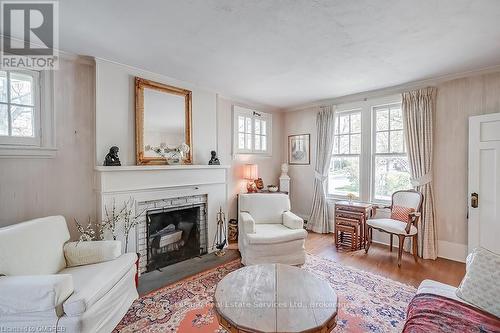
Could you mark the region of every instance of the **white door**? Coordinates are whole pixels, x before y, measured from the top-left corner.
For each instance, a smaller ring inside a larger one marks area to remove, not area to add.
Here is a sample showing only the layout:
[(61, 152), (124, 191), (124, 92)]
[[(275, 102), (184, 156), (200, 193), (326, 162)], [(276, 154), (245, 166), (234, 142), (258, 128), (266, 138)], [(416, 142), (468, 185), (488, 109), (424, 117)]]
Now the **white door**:
[(476, 247), (480, 246), (496, 253), (500, 253), (500, 113), (484, 115), (470, 117), (469, 122), (469, 179), (468, 183), (469, 193), (469, 208), (468, 245), (469, 253)]

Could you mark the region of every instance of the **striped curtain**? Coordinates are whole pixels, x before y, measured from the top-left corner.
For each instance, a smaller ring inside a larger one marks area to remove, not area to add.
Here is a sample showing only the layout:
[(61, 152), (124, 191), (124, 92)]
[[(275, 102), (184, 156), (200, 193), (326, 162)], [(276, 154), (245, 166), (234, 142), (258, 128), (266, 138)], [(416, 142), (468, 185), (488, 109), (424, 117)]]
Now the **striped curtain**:
[(403, 93), (402, 98), (402, 104), (404, 123), (404, 131), (407, 144), (410, 169), (412, 180), (412, 184), (417, 191), (421, 192), (424, 196), (421, 219), (418, 228), (419, 248), (418, 254), (425, 259), (437, 259), (437, 235), (435, 221), (433, 191), (432, 182), (433, 128), (433, 113), (435, 112), (436, 98), (436, 88), (429, 87), (422, 89)]
[(319, 233), (328, 233), (333, 232), (333, 225), (330, 223), (328, 215), (328, 207), (326, 197), (326, 183), (332, 155), (334, 135), (335, 121), (334, 111), (332, 106), (324, 106), (317, 115), (316, 121), (317, 131), (316, 156), (315, 159), (315, 176), (314, 183), (313, 200), (310, 218), (307, 224), (307, 229)]

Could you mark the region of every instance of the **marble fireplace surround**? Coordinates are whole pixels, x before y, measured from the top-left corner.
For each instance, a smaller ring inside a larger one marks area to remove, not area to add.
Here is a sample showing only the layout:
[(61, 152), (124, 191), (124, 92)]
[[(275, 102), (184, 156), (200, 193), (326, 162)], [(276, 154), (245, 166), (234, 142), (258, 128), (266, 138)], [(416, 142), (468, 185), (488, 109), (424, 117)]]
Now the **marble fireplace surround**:
[[(141, 207), (147, 202), (151, 203), (158, 202), (177, 202), (171, 199), (182, 200), (187, 200), (186, 198), (196, 196), (206, 197), (206, 211), (208, 252), (214, 252), (212, 245), (216, 230), (216, 215), (220, 207), (227, 213), (229, 166), (187, 165), (166, 166), (119, 166), (113, 167), (99, 166), (95, 168), (96, 174), (95, 187), (97, 192), (98, 216), (99, 221), (105, 217), (105, 207), (111, 208), (114, 202), (118, 211), (126, 201), (132, 198), (135, 202), (134, 209), (136, 210), (135, 214), (142, 212)], [(143, 248), (144, 239), (140, 235), (142, 230), (141, 225), (130, 231), (127, 252), (140, 252)], [(116, 233), (118, 238), (123, 244), (122, 248), (125, 252), (125, 238), (123, 228), (118, 227)]]

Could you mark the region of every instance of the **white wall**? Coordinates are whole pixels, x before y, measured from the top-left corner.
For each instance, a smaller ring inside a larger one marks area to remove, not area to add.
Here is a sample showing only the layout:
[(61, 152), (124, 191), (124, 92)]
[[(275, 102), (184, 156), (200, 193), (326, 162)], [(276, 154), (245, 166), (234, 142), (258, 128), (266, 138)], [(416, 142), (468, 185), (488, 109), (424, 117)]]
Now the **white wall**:
[(290, 194), (292, 206), (297, 214), (306, 219), (310, 213), (312, 203), (314, 176), (314, 163), (316, 156), (316, 142), (317, 138), (316, 131), (316, 115), (319, 111), (319, 107), (312, 107), (304, 110), (284, 113), (284, 120), (282, 146), (282, 153), (285, 161), (288, 159), (288, 136), (300, 134), (310, 134), (310, 165), (289, 165), (289, 175), (291, 178), (291, 194)]
[[(123, 165), (135, 165), (135, 99), (134, 80), (135, 76), (191, 90), (193, 99), (192, 112), (193, 118), (192, 122), (194, 155), (193, 164), (208, 164), (211, 150), (217, 150), (221, 164), (231, 165), (229, 191), (229, 218), (236, 218), (236, 196), (243, 187), (246, 192), (245, 183), (242, 179), (242, 165), (248, 163), (255, 163), (259, 165), (259, 173), (266, 184), (277, 184), (282, 160), (282, 114), (273, 110), (250, 105), (239, 104), (234, 101), (221, 97), (217, 97), (216, 93), (202, 89), (194, 85), (139, 69), (103, 60), (97, 59), (96, 64), (97, 89), (96, 94), (96, 156), (98, 165), (102, 165), (105, 156), (111, 146), (115, 145), (120, 148), (120, 159)], [(233, 158), (231, 153), (232, 141), (232, 107), (234, 103), (243, 106), (273, 113), (273, 153), (271, 157), (256, 157), (248, 155), (243, 155)]]
[[(464, 261), (467, 248), (467, 162), (468, 118), (473, 115), (500, 112), (500, 72), (488, 74), (478, 75), (435, 84), (438, 90), (435, 119), (434, 150), (434, 180), (436, 215), (438, 231), (438, 248), (439, 256)], [(292, 190), (292, 204), (299, 214), (309, 214), (313, 190), (314, 173), (313, 169), (316, 140), (315, 117), (320, 108), (311, 107), (302, 110), (284, 113), (284, 141), (288, 135), (307, 133), (311, 133), (311, 158), (312, 164), (308, 166), (290, 166), (290, 174), (293, 183)], [(388, 242), (388, 236), (375, 236), (378, 241)], [(284, 152), (286, 158), (286, 148), (284, 143)]]
[[(283, 149), (282, 145), (283, 129), (283, 113), (270, 109), (239, 103), (219, 96), (217, 100), (218, 154), (221, 164), (231, 165), (230, 173), (229, 196), (229, 218), (236, 218), (237, 214), (237, 194), (241, 192), (246, 192), (246, 182), (243, 178), (243, 164), (258, 164), (259, 177), (263, 179), (265, 186), (272, 184), (278, 184), (278, 179), (281, 172), (280, 166), (285, 160), (282, 155)], [(272, 114), (272, 133), (273, 139), (272, 152), (272, 156), (267, 157), (263, 156), (241, 155), (232, 156), (232, 147), (233, 105), (235, 105), (270, 113)], [(292, 204), (292, 210), (294, 209)]]
[(72, 236), (76, 237), (77, 232), (74, 227), (73, 218), (77, 218), (81, 222), (86, 222), (88, 217), (96, 218), (96, 201), (93, 186), (94, 150), (94, 63), (87, 60), (69, 58), (62, 55), (60, 59), (59, 68), (54, 75), (55, 92), (56, 144), (58, 149), (56, 157), (51, 159), (37, 158), (0, 158), (0, 227), (39, 217), (53, 215), (63, 215), (67, 220)]
[(468, 198), (467, 181), (468, 171), (467, 167), (468, 159), (468, 120), (470, 116), (484, 114), (500, 112), (500, 72), (474, 76), (445, 82), (437, 86), (438, 92), (435, 120), (434, 149), (434, 186), (439, 245), (439, 256), (450, 257), (459, 252), (464, 257), (467, 251), (467, 237), (468, 233), (467, 220), (467, 210)]
[(122, 165), (136, 165), (135, 150), (135, 76), (186, 89), (192, 90), (192, 120), (193, 164), (206, 164), (210, 158), (210, 151), (215, 149), (217, 143), (216, 134), (216, 94), (198, 87), (192, 84), (132, 67), (100, 59), (96, 59), (96, 157), (98, 165), (102, 165), (105, 157), (110, 147), (116, 145), (120, 150), (119, 154)]

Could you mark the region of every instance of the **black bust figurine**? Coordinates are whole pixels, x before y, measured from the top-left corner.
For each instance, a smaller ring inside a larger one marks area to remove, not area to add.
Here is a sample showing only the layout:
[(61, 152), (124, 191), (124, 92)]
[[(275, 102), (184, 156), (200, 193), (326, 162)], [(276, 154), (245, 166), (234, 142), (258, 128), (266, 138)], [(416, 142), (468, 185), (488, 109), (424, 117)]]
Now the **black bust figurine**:
[(217, 156), (217, 155), (216, 151), (211, 151), (211, 158), (208, 164), (211, 165), (220, 165), (220, 162)]
[(106, 156), (104, 162), (104, 166), (121, 166), (121, 163), (118, 156), (119, 148), (116, 146), (112, 146), (109, 151), (109, 152)]

